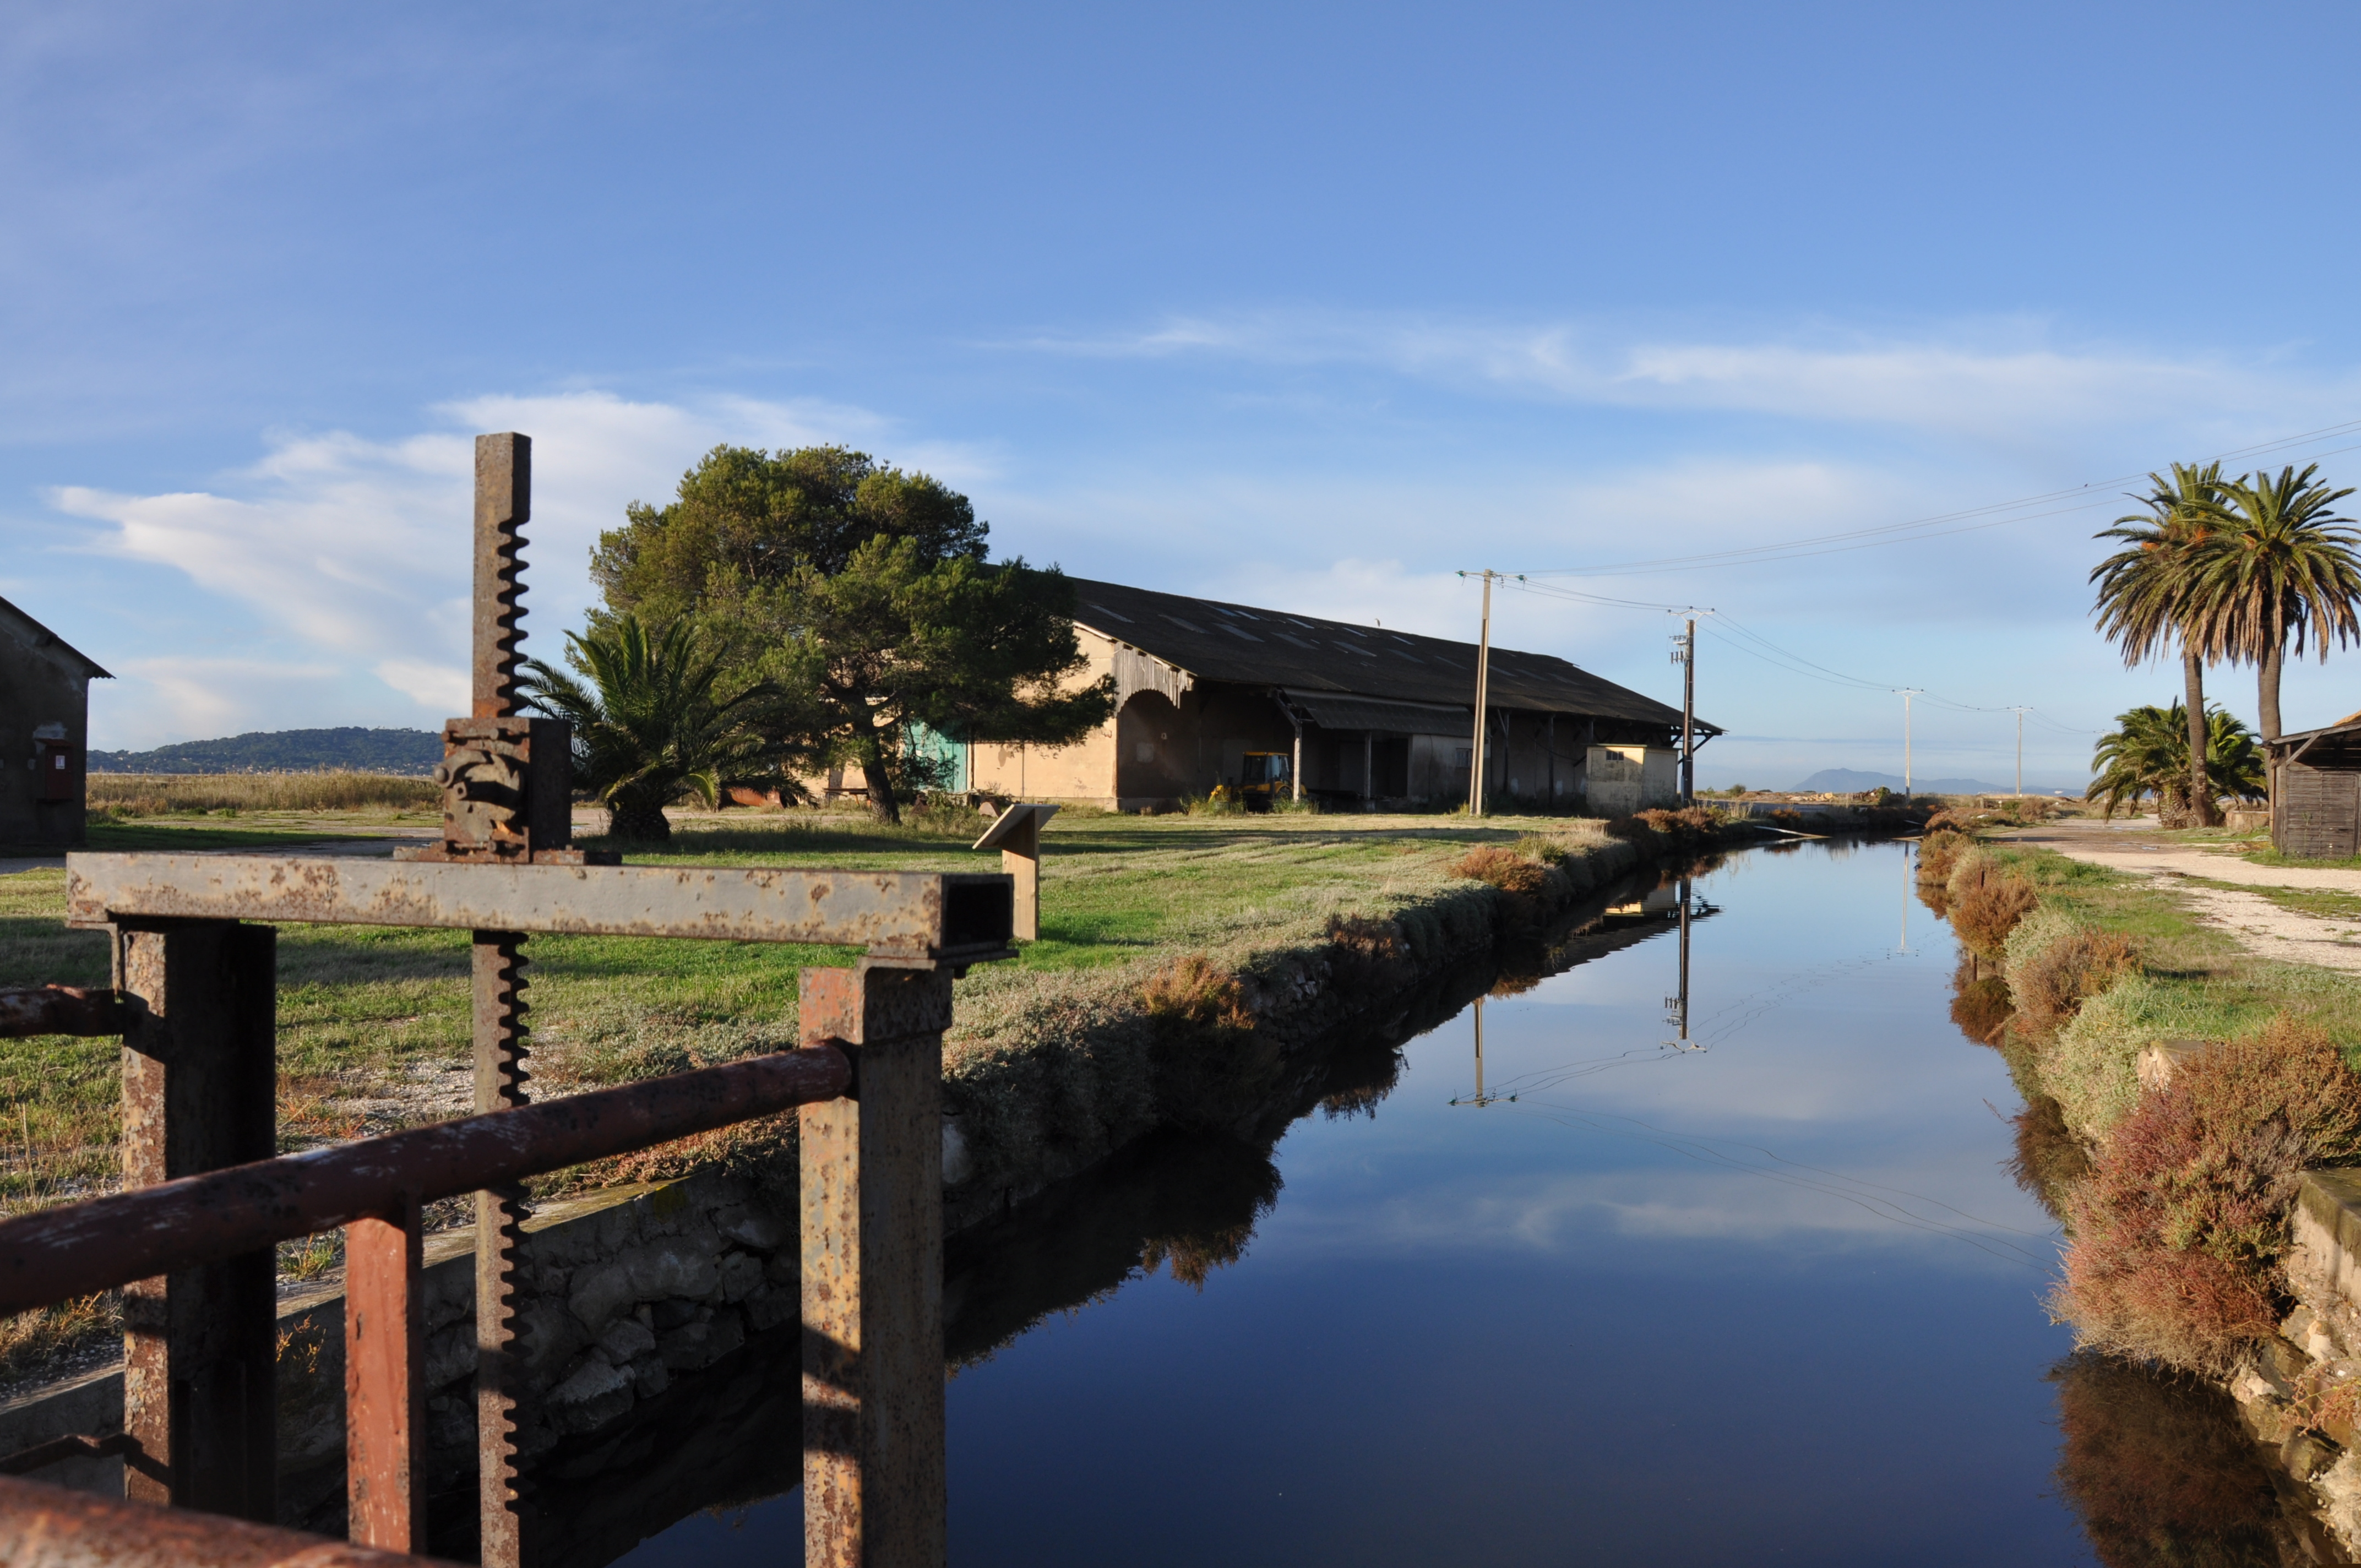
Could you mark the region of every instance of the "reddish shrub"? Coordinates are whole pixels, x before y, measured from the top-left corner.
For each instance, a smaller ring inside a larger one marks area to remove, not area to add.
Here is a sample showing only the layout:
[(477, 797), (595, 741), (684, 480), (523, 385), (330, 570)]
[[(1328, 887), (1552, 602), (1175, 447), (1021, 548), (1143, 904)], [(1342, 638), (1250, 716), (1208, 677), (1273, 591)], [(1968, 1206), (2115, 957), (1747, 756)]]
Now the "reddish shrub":
[(1652, 809), (1610, 821), (1606, 828), (1610, 836), (1636, 842), (1658, 852), (1707, 848), (1719, 840), (1721, 826), (1707, 808), (1699, 806), (1679, 810)]
[(1921, 839), (1917, 852), (1916, 877), (1920, 883), (1947, 884), (1960, 856), (1971, 841), (1961, 833), (1949, 829), (1935, 829), (1931, 828)]
[(2118, 980), (2140, 971), (2142, 965), (2139, 945), (2125, 937), (2078, 927), (2048, 945), (2017, 967), (2012, 999), (2022, 1025), (2030, 1033), (2046, 1036), (2070, 1021), (2083, 1001), (2104, 991)]
[(2065, 1202), (2072, 1242), (2053, 1305), (2089, 1347), (2156, 1359), (2183, 1369), (2219, 1374), (2236, 1365), (2249, 1344), (2275, 1331), (2295, 1175), (2305, 1166), (2349, 1161), (2361, 1147), (2361, 1083), (2323, 1032), (2282, 1016), (2258, 1036), (2217, 1046), (2180, 1068), (2167, 1089), (2147, 1091), (2116, 1129), (2088, 1179), (2074, 1186)]
[(2286, 1560), (2278, 1549), (2281, 1515), (2270, 1477), (2228, 1394), (2202, 1382), (2101, 1357), (2076, 1354), (2054, 1369), (2061, 1443), (2056, 1475), (2061, 1495), (2079, 1513), (2096, 1556), (2108, 1568), (2231, 1568), (2236, 1564), (2277, 1564)]
[(1988, 956), (1998, 956), (2010, 931), (2037, 906), (2037, 898), (2027, 880), (1986, 856), (1962, 858), (1948, 885), (1950, 924), (1955, 934), (1971, 948)]
[(1993, 1045), (2002, 1027), (2008, 1023), (2012, 1014), (2010, 992), (2005, 981), (1993, 975), (1971, 980), (1963, 975), (1954, 980), (1955, 995), (1950, 1005), (1950, 1017), (1967, 1037), (1979, 1045)]
[(1448, 865), (1446, 869), (1452, 875), (1483, 881), (1505, 892), (1529, 896), (1541, 893), (1546, 879), (1545, 868), (1506, 849), (1494, 846), (1479, 846)]

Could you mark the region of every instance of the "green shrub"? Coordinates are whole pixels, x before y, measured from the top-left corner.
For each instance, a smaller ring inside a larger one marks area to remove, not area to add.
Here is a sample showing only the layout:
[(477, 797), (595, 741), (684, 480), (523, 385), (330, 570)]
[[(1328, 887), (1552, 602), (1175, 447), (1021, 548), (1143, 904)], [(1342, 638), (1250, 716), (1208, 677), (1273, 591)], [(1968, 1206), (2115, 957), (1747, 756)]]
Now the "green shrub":
[(2323, 1032), (2282, 1015), (2258, 1035), (2218, 1045), (2180, 1067), (2169, 1086), (2145, 1093), (2103, 1147), (2089, 1179), (2072, 1187), (2065, 1201), (2071, 1244), (2052, 1304), (2085, 1349), (2157, 1360), (2184, 1370), (2219, 1376), (2235, 1368), (2255, 1343), (2275, 1333), (2286, 1284), (2282, 1264), (2297, 1173), (2309, 1166), (2349, 1162), (2361, 1151), (2361, 1082)]
[(1569, 854), (1569, 846), (1544, 834), (1529, 832), (1521, 836), (1510, 848), (1515, 855), (1546, 866), (1562, 865)]
[(2043, 1085), (2063, 1106), (2068, 1122), (2085, 1138), (2103, 1139), (2132, 1109), (2139, 1095), (2136, 1061), (2143, 1047), (2169, 1038), (2205, 1037), (2217, 1020), (2202, 1002), (2184, 989), (2144, 975), (2133, 975), (2083, 1002), (2072, 1018), (2037, 1052), (2038, 1074)]

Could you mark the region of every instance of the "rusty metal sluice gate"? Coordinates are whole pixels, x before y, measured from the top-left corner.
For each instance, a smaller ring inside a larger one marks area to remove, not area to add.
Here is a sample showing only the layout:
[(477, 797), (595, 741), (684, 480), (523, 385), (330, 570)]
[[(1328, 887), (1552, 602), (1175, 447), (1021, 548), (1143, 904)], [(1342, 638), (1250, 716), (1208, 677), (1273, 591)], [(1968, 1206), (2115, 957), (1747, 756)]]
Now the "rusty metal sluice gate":
[[(477, 1396), (480, 1559), (487, 1568), (518, 1568), (530, 1533), (531, 1487), (516, 1474), (513, 1264), (528, 1178), (799, 1106), (806, 1563), (833, 1568), (934, 1568), (945, 1560), (939, 1069), (954, 978), (972, 964), (1013, 956), (1010, 876), (628, 866), (572, 847), (568, 727), (521, 713), (522, 525), (530, 514), (530, 441), (503, 433), (477, 444), (474, 715), (446, 724), (442, 840), (387, 861), (249, 855), (99, 854), (69, 857), (68, 923), (112, 934), (113, 992), (53, 988), (0, 994), (0, 1035), (121, 1033), (126, 1191), (0, 1222), (0, 1312), (16, 1312), (117, 1286), (125, 1288), (125, 1431), (104, 1444), (124, 1455), (126, 1505), (7, 1478), (41, 1456), (0, 1463), (0, 1558), (13, 1563), (391, 1563), (425, 1546), (421, 1208), (439, 1199), (477, 1192)], [(298, 1155), (276, 1156), (275, 923), (429, 927), (471, 930), (476, 1115)], [(797, 1049), (537, 1103), (527, 1093), (526, 955), (535, 932), (835, 945), (866, 949), (854, 968), (802, 970)], [(275, 1245), (340, 1225), (346, 1241), (346, 1482), (350, 1545), (270, 1528), (275, 1518)]]

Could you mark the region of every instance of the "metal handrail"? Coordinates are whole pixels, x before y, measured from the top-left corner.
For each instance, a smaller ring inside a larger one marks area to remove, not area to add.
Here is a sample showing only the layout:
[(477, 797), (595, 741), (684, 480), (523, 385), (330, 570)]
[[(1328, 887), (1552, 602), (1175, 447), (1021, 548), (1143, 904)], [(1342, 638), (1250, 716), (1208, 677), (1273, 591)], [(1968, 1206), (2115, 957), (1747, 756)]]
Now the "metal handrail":
[(18, 1312), (159, 1275), (223, 1261), (349, 1223), (632, 1151), (846, 1093), (852, 1081), (851, 1062), (839, 1043), (826, 1043), (213, 1171), (0, 1221), (0, 1314)]

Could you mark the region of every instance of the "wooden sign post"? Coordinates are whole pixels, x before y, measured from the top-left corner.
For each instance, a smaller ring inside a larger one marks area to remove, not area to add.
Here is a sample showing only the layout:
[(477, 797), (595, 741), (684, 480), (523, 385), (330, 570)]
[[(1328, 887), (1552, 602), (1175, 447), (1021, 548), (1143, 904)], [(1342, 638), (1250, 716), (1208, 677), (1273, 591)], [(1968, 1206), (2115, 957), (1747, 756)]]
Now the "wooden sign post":
[(1039, 836), (1042, 826), (1060, 809), (1057, 805), (1019, 803), (1010, 805), (972, 847), (977, 849), (998, 848), (1002, 850), (1004, 872), (1015, 880), (1014, 938), (1038, 941), (1039, 935)]

